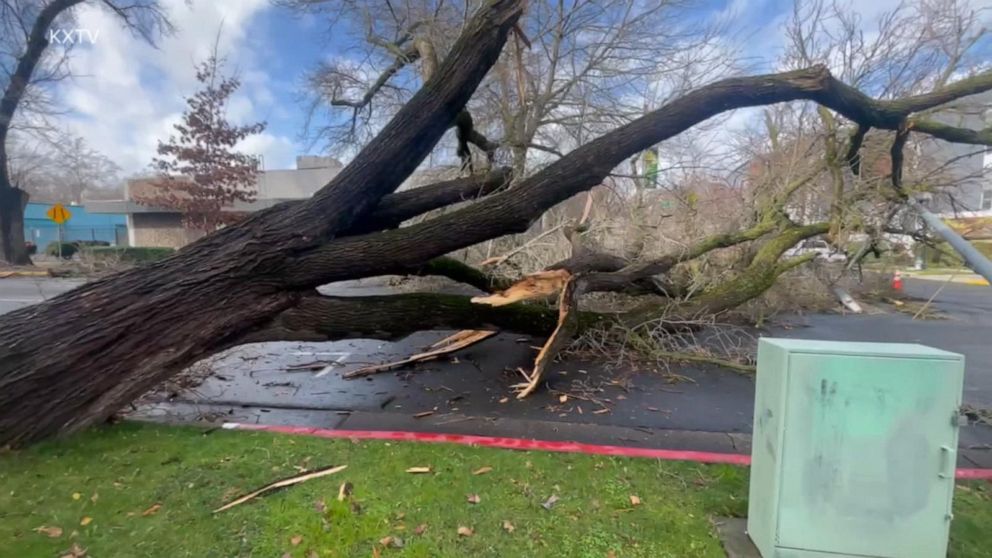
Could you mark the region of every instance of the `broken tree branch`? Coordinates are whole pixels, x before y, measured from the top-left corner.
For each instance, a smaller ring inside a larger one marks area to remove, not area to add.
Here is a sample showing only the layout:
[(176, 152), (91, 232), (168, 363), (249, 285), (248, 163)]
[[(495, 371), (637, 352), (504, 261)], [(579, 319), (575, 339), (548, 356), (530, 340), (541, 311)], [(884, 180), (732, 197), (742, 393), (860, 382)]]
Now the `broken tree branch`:
[(274, 482), (238, 498), (214, 510), (213, 513), (218, 513), (234, 507), (251, 500), (259, 496), (277, 489), (291, 486), (314, 479), (319, 478), (337, 473), (346, 469), (348, 465), (343, 465), (319, 469)]
[(388, 371), (416, 363), (430, 361), (470, 346), (496, 335), (499, 331), (485, 330), (464, 330), (458, 334), (458, 339), (428, 351), (416, 354), (402, 360), (364, 367), (345, 373), (342, 377), (346, 379), (353, 379)]

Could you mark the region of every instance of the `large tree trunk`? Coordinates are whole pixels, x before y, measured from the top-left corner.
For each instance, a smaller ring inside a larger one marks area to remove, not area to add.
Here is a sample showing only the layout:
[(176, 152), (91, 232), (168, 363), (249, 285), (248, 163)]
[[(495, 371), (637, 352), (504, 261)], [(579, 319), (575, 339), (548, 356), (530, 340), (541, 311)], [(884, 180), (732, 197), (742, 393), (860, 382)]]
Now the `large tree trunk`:
[[(27, 193), (8, 184), (0, 183), (0, 260), (13, 265), (30, 265), (31, 261), (26, 251), (24, 232), (24, 213), (28, 200)], [(0, 175), (0, 181), (5, 179)]]
[[(415, 170), (442, 136), (498, 56), (508, 32), (522, 11), (520, 0), (490, 0), (470, 22), (437, 73), (334, 180), (306, 202), (280, 205), (253, 215), (241, 223), (206, 236), (168, 259), (91, 283), (52, 300), (0, 317), (0, 445), (22, 443), (64, 431), (71, 431), (105, 418), (152, 386), (297, 303), (316, 283), (303, 288), (287, 285), (287, 272), (295, 259), (356, 224)], [(360, 266), (348, 270), (355, 275), (368, 274)]]
[[(992, 72), (983, 73), (931, 94), (892, 101), (876, 101), (835, 80), (824, 67), (760, 76), (731, 78), (702, 87), (637, 120), (580, 147), (505, 191), (501, 173), (431, 186), (429, 190), (391, 194), (424, 159), (457, 116), (497, 57), (522, 8), (523, 0), (489, 0), (469, 22), (448, 56), (416, 95), (335, 179), (309, 200), (278, 205), (203, 238), (166, 260), (96, 281), (48, 301), (0, 317), (0, 445), (24, 443), (101, 421), (159, 382), (206, 355), (245, 341), (359, 335), (375, 336), (394, 327), (412, 309), (419, 317), (417, 327), (480, 327), (488, 324), (537, 331), (554, 321), (568, 335), (574, 330), (574, 299), (560, 309), (558, 320), (526, 310), (480, 310), (453, 299), (366, 300), (368, 311), (344, 301), (314, 296), (314, 288), (324, 283), (391, 273), (444, 272), (483, 287), (496, 285), (483, 275), (448, 262), (429, 262), (452, 251), (499, 236), (524, 230), (552, 206), (599, 183), (624, 159), (729, 109), (803, 99), (817, 101), (863, 126), (902, 130), (910, 123), (939, 138), (959, 137), (959, 132), (908, 120), (912, 114), (965, 95), (992, 89)], [(691, 252), (618, 269), (615, 261), (605, 261), (585, 277), (577, 291), (651, 289), (654, 277), (696, 253), (758, 238), (777, 230), (766, 253), (770, 267), (760, 267), (758, 257), (739, 279), (745, 295), (751, 296), (793, 262), (777, 262), (789, 243), (817, 232), (771, 219), (748, 230), (715, 237)], [(482, 200), (411, 226), (396, 228), (399, 222), (452, 202), (477, 197)], [(717, 289), (694, 303), (711, 312), (741, 299)]]

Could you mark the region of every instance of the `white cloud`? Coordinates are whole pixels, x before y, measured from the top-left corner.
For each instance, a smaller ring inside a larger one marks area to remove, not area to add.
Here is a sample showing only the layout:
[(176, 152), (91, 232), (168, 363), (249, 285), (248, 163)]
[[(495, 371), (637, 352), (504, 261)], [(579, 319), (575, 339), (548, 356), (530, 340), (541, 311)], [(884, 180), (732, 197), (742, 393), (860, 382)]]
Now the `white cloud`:
[[(141, 172), (154, 156), (157, 141), (168, 138), (184, 107), (183, 98), (196, 90), (194, 65), (208, 56), (217, 40), (219, 52), (227, 58), (230, 70), (237, 71), (242, 80), (242, 86), (229, 104), (229, 117), (236, 122), (248, 122), (281, 116), (268, 107), (260, 115), (257, 108), (278, 106), (268, 84), (267, 73), (258, 66), (262, 57), (256, 50), (262, 42), (249, 34), (252, 20), (270, 9), (266, 0), (217, 0), (188, 3), (184, 0), (162, 0), (177, 30), (174, 35), (162, 38), (156, 48), (122, 28), (115, 16), (97, 5), (85, 5), (77, 14), (78, 28), (99, 30), (99, 38), (93, 46), (76, 47), (69, 61), (75, 78), (59, 84), (58, 93), (68, 112), (64, 122), (71, 131), (85, 137), (92, 147), (101, 151), (120, 165), (126, 173)], [(265, 156), (267, 166), (291, 164), (297, 147), (288, 137), (267, 134), (245, 141), (245, 149)]]

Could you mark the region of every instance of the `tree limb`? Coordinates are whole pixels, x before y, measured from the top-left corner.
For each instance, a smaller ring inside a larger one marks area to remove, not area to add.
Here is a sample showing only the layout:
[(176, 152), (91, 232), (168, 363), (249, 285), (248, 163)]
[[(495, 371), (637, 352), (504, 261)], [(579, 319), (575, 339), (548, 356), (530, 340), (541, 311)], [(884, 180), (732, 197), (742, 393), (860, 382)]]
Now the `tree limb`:
[(498, 191), (509, 184), (511, 173), (509, 168), (501, 167), (485, 174), (454, 179), (391, 194), (385, 196), (371, 213), (342, 234), (342, 236), (354, 235), (398, 227), (404, 221), (436, 209), (460, 202), (478, 198)]
[[(557, 317), (554, 311), (542, 305), (520, 304), (497, 307), (473, 304), (468, 296), (430, 293), (411, 293), (384, 296), (348, 297), (332, 297), (316, 295), (301, 296), (294, 306), (284, 311), (269, 322), (231, 342), (230, 346), (246, 343), (285, 340), (308, 341), (325, 341), (355, 338), (369, 338), (389, 340), (399, 339), (418, 331), (436, 329), (496, 329), (543, 336), (554, 329)], [(606, 316), (584, 313), (584, 324), (593, 323)]]
[(391, 266), (404, 267), (498, 236), (523, 231), (548, 208), (601, 182), (611, 170), (631, 156), (726, 110), (803, 99), (812, 100), (837, 111), (863, 126), (896, 130), (909, 113), (969, 94), (992, 89), (992, 71), (982, 73), (934, 93), (890, 101), (875, 100), (833, 78), (824, 66), (776, 74), (725, 79), (695, 90), (634, 121), (576, 149), (515, 186), (512, 190), (492, 196), (474, 205), (405, 229), (368, 237), (352, 237), (335, 241), (300, 257), (296, 271), (289, 278), (292, 284), (307, 286), (360, 276), (340, 267), (340, 254), (379, 254), (387, 245), (400, 256), (388, 264), (380, 258), (354, 258), (349, 262), (351, 270), (366, 269), (373, 273), (388, 273)]

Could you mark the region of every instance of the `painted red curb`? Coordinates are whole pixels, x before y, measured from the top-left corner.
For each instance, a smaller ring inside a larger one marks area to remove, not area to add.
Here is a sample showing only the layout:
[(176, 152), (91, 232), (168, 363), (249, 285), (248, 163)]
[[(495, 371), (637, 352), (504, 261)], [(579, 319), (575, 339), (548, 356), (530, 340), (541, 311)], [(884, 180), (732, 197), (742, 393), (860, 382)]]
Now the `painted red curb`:
[[(629, 447), (502, 437), (397, 431), (341, 430), (291, 426), (236, 423), (224, 423), (223, 428), (228, 429), (259, 431), (337, 439), (364, 439), (442, 443), (510, 449), (574, 453), (687, 461), (702, 463), (720, 463), (746, 466), (750, 465), (750, 455), (724, 453), (643, 448)], [(992, 480), (992, 469), (957, 469), (955, 478)]]

